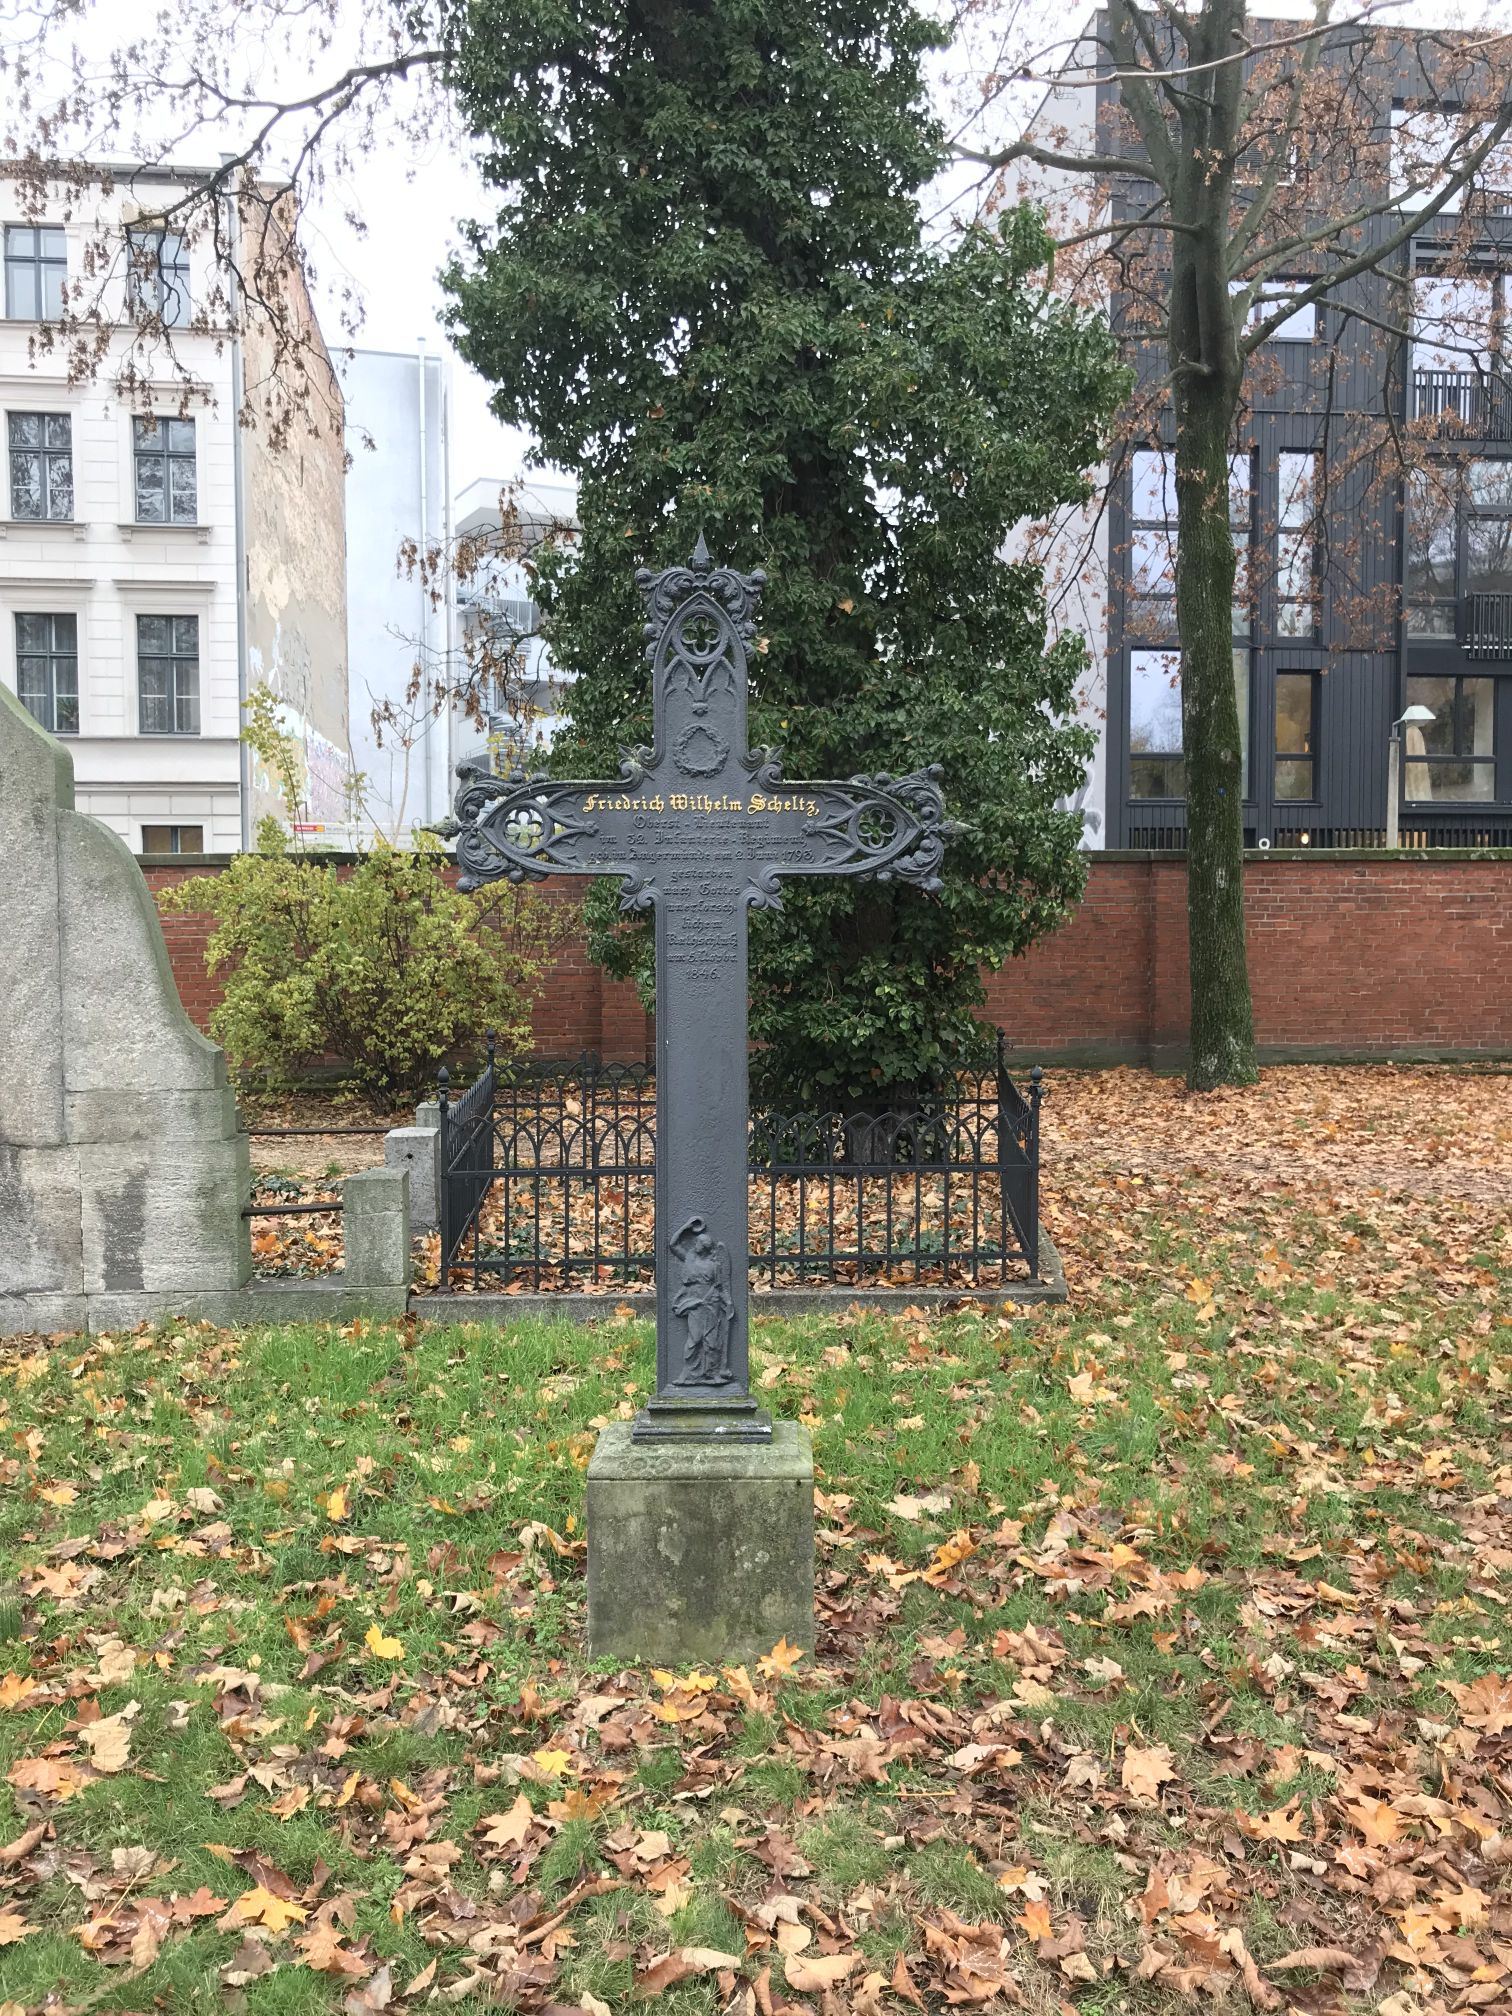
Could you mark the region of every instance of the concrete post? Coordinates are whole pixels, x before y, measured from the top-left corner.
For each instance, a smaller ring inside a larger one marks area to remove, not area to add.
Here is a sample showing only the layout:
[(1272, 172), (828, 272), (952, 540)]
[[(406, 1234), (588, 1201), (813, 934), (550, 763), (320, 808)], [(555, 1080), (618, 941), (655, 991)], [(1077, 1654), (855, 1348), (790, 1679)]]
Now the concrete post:
[[(439, 1229), (439, 1120), (427, 1124), (421, 1120), (415, 1126), (390, 1129), (385, 1137), (385, 1167), (391, 1171), (408, 1171), (411, 1225), (415, 1234), (426, 1234)], [(438, 1109), (433, 1104), (418, 1109), (419, 1114), (437, 1113)]]
[(410, 1279), (410, 1218), (408, 1169), (365, 1170), (345, 1179), (342, 1186), (346, 1286), (355, 1288), (406, 1287)]

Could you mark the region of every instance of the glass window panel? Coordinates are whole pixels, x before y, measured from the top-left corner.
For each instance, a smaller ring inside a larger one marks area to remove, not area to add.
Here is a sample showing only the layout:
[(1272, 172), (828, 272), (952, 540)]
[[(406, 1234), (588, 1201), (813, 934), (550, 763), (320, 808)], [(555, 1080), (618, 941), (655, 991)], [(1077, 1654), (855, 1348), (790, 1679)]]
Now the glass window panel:
[(41, 269), (42, 320), (56, 320), (63, 312), (64, 270), (55, 264), (47, 263)]
[(18, 264), (8, 259), (6, 265), (6, 311), (9, 318), (39, 320), (40, 294), (38, 268), (33, 264)]
[(1440, 640), (1453, 640), (1456, 634), (1455, 605), (1451, 603), (1414, 604), (1406, 611), (1406, 629), (1409, 636)]
[(193, 454), (195, 447), (195, 422), (191, 419), (175, 419), (166, 421), (167, 447), (175, 454)]
[(1235, 649), (1232, 656), (1240, 736), (1242, 793), (1246, 797), (1251, 796), (1250, 777), (1250, 656), (1248, 649)]
[(1433, 716), (1432, 721), (1407, 723), (1404, 728), (1408, 755), (1452, 755), (1454, 751), (1455, 679), (1449, 676), (1415, 676), (1407, 680), (1407, 702), (1409, 708), (1427, 708)]
[(1490, 459), (1476, 458), (1466, 465), (1467, 494), (1473, 509), (1512, 510), (1512, 459)]
[(1134, 593), (1141, 595), (1168, 595), (1174, 591), (1175, 540), (1164, 529), (1142, 528), (1133, 532), (1131, 544), (1131, 563)]
[(18, 614), (16, 618), (17, 652), (46, 652), (49, 644), (48, 621), (47, 616), (32, 614)]
[[(1318, 308), (1316, 302), (1307, 302), (1287, 317), (1273, 330), (1269, 341), (1285, 341), (1310, 342), (1316, 337)], [(1277, 303), (1266, 302), (1263, 313), (1267, 315), (1272, 312)]]
[(164, 734), (173, 732), (173, 718), (170, 683), (170, 669), (167, 660), (144, 658), (139, 664), (140, 731), (145, 734)]
[(1304, 601), (1311, 595), (1313, 584), (1313, 541), (1309, 532), (1279, 534), (1277, 545), (1277, 593), (1285, 601)]
[(71, 418), (67, 415), (48, 414), (40, 417), (44, 424), (44, 433), (45, 445), (51, 450), (69, 450), (71, 446)]
[(73, 491), (71, 455), (53, 454), (48, 459), (47, 515), (54, 519), (70, 519), (73, 514)]
[[(1126, 618), (1130, 632), (1152, 643), (1174, 643), (1177, 639), (1177, 631), (1174, 598), (1169, 595), (1145, 598), (1131, 597), (1126, 605)], [(507, 705), (503, 711), (510, 711)]]
[(1314, 719), (1316, 688), (1314, 675), (1310, 673), (1279, 673), (1276, 679), (1276, 749), (1278, 754), (1288, 756), (1311, 756), (1313, 752)]
[(176, 714), (177, 732), (189, 734), (199, 733), (199, 705), (197, 687), (197, 675), (190, 674), (193, 683), (185, 687), (185, 668), (180, 667), (180, 684), (177, 697)]
[(144, 653), (166, 653), (171, 647), (170, 618), (143, 615), (138, 617), (138, 650)]
[(40, 245), (39, 249), (44, 259), (53, 260), (63, 259), (66, 253), (65, 234), (61, 228), (51, 227), (44, 227), (39, 230)]
[(8, 418), (10, 446), (18, 448), (39, 447), (43, 444), (43, 416), (35, 413), (11, 413)]
[(1294, 528), (1307, 525), (1312, 516), (1316, 458), (1313, 453), (1297, 453), (1286, 451), (1278, 456), (1279, 501), (1278, 508), (1278, 525)]
[(1149, 523), (1166, 523), (1174, 520), (1176, 515), (1174, 471), (1170, 458), (1160, 451), (1139, 450), (1134, 453), (1132, 459), (1132, 518)]
[(1131, 763), (1131, 796), (1136, 799), (1179, 799), (1185, 795), (1184, 762), (1180, 756), (1165, 757), (1135, 757)]
[[(1246, 329), (1251, 329), (1266, 321), (1307, 283), (1268, 279), (1262, 285), (1263, 297), (1252, 304), (1246, 316)], [(1310, 302), (1283, 319), (1266, 340), (1271, 341), (1312, 341), (1317, 329), (1317, 303)], [(1243, 280), (1231, 280), (1228, 287), (1231, 294), (1241, 293), (1250, 283)]]
[(1180, 753), (1183, 747), (1179, 653), (1160, 651), (1135, 651), (1130, 654), (1130, 750), (1135, 755)]
[(166, 522), (166, 457), (161, 455), (138, 453), (136, 460), (136, 516), (141, 522), (156, 523)]
[(1455, 589), (1456, 510), (1452, 470), (1440, 462), (1410, 471), (1407, 480), (1406, 509), (1406, 590), (1409, 600), (1453, 596)]
[(1512, 518), (1468, 518), (1465, 523), (1465, 586), (1468, 593), (1512, 593)]
[(12, 453), (10, 459), (11, 481), (11, 516), (20, 519), (41, 519), (43, 512), (42, 459), (38, 454)]
[(51, 619), (53, 632), (53, 648), (58, 652), (77, 653), (77, 617), (73, 614), (57, 614)]
[(1313, 638), (1316, 633), (1316, 619), (1312, 603), (1282, 602), (1277, 605), (1276, 635), (1283, 639), (1305, 641)]
[(1311, 800), (1315, 797), (1314, 784), (1314, 766), (1312, 758), (1279, 758), (1276, 763), (1276, 799), (1283, 801)]
[(25, 708), (39, 724), (50, 731), (52, 724), (51, 702), (46, 681), (46, 661), (27, 660), (18, 665), (18, 697)]
[(1490, 763), (1450, 760), (1407, 767), (1427, 771), (1429, 778), (1428, 797), (1434, 801), (1483, 803), (1494, 798), (1494, 766)]
[(198, 656), (198, 618), (193, 615), (173, 618), (173, 649), (178, 655)]
[(1252, 461), (1247, 451), (1229, 458), (1229, 480), (1228, 484), (1230, 525), (1235, 531), (1248, 530), (1251, 518)]
[(1491, 757), (1494, 749), (1494, 715), (1495, 687), (1492, 678), (1463, 678), (1461, 682), (1459, 717), (1457, 722), (1458, 752), (1478, 757)]
[(196, 468), (194, 458), (173, 456), (170, 460), (171, 486), (171, 515), (174, 523), (192, 523), (196, 521), (197, 499)]
[(1250, 633), (1253, 590), (1253, 575), (1250, 548), (1246, 545), (1237, 548), (1233, 603), (1231, 607), (1231, 620), (1232, 634), (1236, 637), (1248, 637)]
[(1491, 275), (1466, 274), (1458, 276), (1417, 274), (1413, 282), (1415, 340), (1412, 355), (1413, 370), (1465, 373), (1489, 366), (1494, 293)]
[(37, 234), (34, 228), (13, 226), (6, 229), (6, 256), (36, 257), (38, 251)]

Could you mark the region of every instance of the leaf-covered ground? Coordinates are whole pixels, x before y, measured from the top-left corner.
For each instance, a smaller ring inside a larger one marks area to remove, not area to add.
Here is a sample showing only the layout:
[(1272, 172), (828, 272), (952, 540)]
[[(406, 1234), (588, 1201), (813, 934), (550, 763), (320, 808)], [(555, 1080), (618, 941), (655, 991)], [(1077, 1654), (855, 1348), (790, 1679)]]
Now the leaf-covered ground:
[(184, 1324), (153, 1335), (27, 1342), (0, 1366), (0, 1651), (0, 2006), (6, 2010), (329, 2012), (458, 2007), (860, 2012), (1024, 2005), (1047, 2012), (1383, 2009), (1391, 2016), (1512, 2004), (1512, 1079), (1489, 1074), (1275, 1071), (1256, 1091), (1197, 1101), (1138, 1073), (1057, 1082), (1045, 1200), (1074, 1288), (1070, 1310), (758, 1322), (755, 1371), (768, 1404), (811, 1423), (820, 1471), (818, 1652), (688, 1675), (583, 1665), (582, 1480), (595, 1424), (632, 1410), (650, 1389), (648, 1326), (286, 1329), (238, 1337)]

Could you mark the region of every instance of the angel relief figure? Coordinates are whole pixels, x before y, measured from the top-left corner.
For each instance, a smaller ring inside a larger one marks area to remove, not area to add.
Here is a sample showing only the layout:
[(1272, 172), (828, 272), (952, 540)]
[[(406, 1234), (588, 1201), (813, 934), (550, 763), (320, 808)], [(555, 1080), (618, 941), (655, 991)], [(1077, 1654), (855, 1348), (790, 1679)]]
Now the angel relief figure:
[(735, 1307), (729, 1253), (724, 1243), (715, 1241), (702, 1217), (695, 1216), (671, 1239), (670, 1250), (677, 1260), (679, 1271), (671, 1311), (686, 1320), (687, 1338), (684, 1365), (677, 1385), (722, 1385), (731, 1381), (730, 1340)]

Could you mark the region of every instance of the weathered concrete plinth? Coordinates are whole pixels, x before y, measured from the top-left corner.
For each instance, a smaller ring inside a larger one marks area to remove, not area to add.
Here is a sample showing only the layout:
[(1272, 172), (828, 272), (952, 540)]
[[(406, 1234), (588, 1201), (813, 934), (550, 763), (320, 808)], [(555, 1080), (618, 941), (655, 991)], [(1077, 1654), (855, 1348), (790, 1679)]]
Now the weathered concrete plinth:
[(669, 1666), (753, 1661), (783, 1639), (809, 1650), (814, 1643), (813, 1461), (810, 1434), (796, 1422), (777, 1421), (766, 1444), (634, 1443), (629, 1423), (614, 1423), (601, 1431), (587, 1477), (588, 1629), (590, 1655)]

